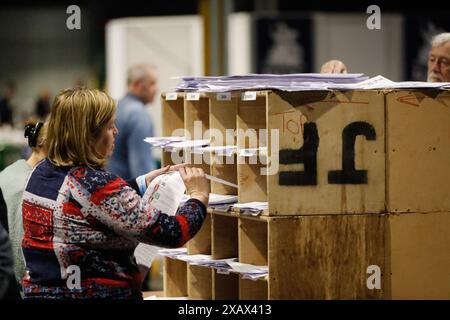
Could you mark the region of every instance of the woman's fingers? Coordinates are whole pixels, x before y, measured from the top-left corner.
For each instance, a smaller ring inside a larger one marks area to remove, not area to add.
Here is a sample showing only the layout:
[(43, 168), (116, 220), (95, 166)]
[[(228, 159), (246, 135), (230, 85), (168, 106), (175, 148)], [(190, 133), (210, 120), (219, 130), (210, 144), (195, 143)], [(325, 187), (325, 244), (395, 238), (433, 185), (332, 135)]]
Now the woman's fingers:
[(180, 163), (182, 164), (171, 165), (169, 169), (169, 171), (177, 171), (180, 169), (178, 168), (184, 167), (187, 165), (184, 163)]

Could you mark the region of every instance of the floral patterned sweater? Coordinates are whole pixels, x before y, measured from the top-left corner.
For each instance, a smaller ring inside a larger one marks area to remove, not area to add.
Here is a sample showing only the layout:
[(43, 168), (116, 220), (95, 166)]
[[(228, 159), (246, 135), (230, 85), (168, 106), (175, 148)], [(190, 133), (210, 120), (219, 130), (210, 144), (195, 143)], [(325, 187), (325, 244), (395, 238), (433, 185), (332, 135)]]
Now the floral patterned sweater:
[[(134, 250), (139, 242), (165, 247), (181, 247), (198, 232), (206, 216), (206, 209), (203, 203), (193, 198), (178, 208), (176, 216), (170, 216), (155, 209), (151, 203), (144, 202), (139, 194), (136, 182), (127, 183), (122, 179), (106, 171), (83, 167), (56, 167), (47, 158), (35, 168), (28, 179), (23, 197), (23, 216), (24, 236), (22, 244), (27, 270), (23, 283), (25, 298), (58, 299), (89, 299), (93, 298), (126, 299), (142, 299), (141, 286), (142, 280), (133, 255)], [(78, 285), (74, 277), (79, 275)]]

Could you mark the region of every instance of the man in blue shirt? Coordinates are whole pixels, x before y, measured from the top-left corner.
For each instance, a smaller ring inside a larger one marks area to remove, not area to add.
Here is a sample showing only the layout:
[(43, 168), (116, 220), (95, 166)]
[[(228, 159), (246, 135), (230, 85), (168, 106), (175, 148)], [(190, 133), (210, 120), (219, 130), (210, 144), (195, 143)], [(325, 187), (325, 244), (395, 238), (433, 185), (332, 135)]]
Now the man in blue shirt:
[(115, 140), (115, 148), (112, 156), (109, 160), (107, 170), (126, 180), (146, 173), (156, 168), (149, 144), (142, 140), (146, 137), (153, 136), (153, 126), (148, 112), (145, 105), (153, 101), (157, 90), (157, 78), (156, 71), (152, 68), (146, 65), (136, 65), (129, 68), (127, 80), (128, 84), (128, 93), (118, 102), (116, 126), (119, 132)]

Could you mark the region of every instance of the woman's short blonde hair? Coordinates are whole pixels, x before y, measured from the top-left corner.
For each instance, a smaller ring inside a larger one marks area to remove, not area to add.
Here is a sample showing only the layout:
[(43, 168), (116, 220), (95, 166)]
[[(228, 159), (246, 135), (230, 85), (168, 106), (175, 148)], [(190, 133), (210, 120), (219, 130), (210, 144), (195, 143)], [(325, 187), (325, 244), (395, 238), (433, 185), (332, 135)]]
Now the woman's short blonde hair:
[(115, 113), (116, 105), (113, 99), (105, 93), (98, 90), (83, 88), (73, 88), (64, 90), (56, 96), (51, 109), (51, 113), (48, 125), (46, 146), (49, 160), (57, 166), (70, 166), (83, 165), (96, 168), (103, 168), (106, 164), (106, 159), (99, 152), (95, 150), (94, 143), (99, 137), (102, 130)]

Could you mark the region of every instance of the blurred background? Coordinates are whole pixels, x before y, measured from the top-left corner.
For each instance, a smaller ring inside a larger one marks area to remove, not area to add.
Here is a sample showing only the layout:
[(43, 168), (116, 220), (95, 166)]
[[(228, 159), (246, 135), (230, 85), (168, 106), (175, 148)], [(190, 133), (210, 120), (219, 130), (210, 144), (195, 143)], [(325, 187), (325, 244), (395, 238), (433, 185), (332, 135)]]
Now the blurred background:
[[(321, 65), (329, 59), (344, 60), (350, 72), (374, 76), (380, 74), (394, 81), (409, 80), (425, 80), (430, 37), (440, 32), (450, 31), (449, 2), (403, 4), (391, 1), (340, 1), (244, 0), (175, 0), (106, 2), (98, 0), (69, 2), (61, 1), (45, 1), (5, 0), (0, 6), (0, 97), (8, 97), (13, 111), (12, 124), (0, 126), (0, 170), (20, 157), (26, 157), (28, 152), (22, 130), (24, 121), (31, 117), (45, 118), (54, 96), (62, 89), (78, 85), (105, 90), (116, 100), (126, 93), (126, 69), (134, 63), (146, 63), (157, 67), (159, 92), (172, 90), (178, 80), (172, 78), (178, 76), (229, 75), (249, 73), (290, 73), (319, 72)], [(366, 23), (371, 14), (365, 12), (370, 5), (380, 6), (381, 29), (370, 30)], [(81, 16), (80, 29), (69, 30), (66, 24), (71, 15), (66, 9), (71, 5), (79, 6)], [(156, 135), (161, 135), (160, 106), (157, 99), (148, 109), (154, 123)], [(158, 261), (148, 288), (157, 290), (162, 287)]]

